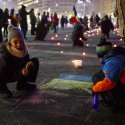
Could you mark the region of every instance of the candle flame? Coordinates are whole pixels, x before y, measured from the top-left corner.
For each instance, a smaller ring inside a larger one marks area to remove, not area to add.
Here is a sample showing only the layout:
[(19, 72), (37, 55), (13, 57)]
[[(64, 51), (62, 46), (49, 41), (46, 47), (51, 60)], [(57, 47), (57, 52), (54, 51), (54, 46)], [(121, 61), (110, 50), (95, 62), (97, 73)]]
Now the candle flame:
[(54, 40), (54, 37), (50, 38), (53, 40)]
[(57, 43), (57, 45), (61, 45), (61, 43)]
[(86, 55), (86, 53), (84, 52), (81, 54)]
[(114, 46), (115, 47), (117, 47), (116, 43)]

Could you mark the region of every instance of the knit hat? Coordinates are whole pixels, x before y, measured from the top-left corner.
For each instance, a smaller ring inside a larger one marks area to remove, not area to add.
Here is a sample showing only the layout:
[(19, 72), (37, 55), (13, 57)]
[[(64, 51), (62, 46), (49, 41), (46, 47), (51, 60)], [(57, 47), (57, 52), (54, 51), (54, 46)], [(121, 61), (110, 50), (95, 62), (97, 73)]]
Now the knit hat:
[(21, 39), (24, 39), (24, 36), (20, 29), (17, 27), (12, 26), (14, 25), (9, 25), (8, 28), (8, 42), (10, 42), (12, 38), (16, 38), (17, 37)]
[(112, 47), (112, 43), (110, 42), (103, 42), (99, 43), (96, 47), (96, 53), (98, 57), (98, 58), (102, 58)]

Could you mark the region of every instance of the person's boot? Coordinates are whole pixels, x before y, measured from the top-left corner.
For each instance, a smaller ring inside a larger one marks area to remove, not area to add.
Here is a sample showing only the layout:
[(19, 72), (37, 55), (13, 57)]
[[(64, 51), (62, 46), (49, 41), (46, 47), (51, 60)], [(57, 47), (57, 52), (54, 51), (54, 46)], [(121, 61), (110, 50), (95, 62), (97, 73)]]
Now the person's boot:
[(16, 90), (17, 88), (17, 90), (21, 90), (32, 91), (36, 89), (36, 85), (35, 84), (31, 84), (26, 82), (22, 83), (24, 82), (17, 82)]
[(0, 93), (2, 97), (7, 98), (11, 98), (13, 94), (12, 93), (9, 89), (8, 89), (6, 84), (1, 84), (0, 87)]

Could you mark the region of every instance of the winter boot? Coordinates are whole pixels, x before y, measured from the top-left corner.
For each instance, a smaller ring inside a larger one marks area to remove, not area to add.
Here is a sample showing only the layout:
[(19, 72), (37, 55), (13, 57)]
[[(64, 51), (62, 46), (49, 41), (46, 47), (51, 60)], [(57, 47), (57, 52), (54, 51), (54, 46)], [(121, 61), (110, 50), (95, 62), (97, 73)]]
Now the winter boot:
[(9, 89), (8, 89), (6, 84), (1, 84), (0, 87), (0, 93), (3, 98), (11, 98), (13, 94), (12, 93)]

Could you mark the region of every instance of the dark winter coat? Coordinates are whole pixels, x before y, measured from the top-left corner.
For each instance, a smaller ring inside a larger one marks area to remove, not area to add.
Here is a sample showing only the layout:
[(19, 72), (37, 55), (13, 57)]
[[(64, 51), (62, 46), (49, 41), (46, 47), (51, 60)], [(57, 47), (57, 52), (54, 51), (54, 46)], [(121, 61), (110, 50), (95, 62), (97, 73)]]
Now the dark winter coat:
[(30, 20), (31, 24), (36, 24), (36, 17), (34, 13), (35, 12), (30, 12)]
[(5, 12), (3, 15), (3, 26), (6, 27), (7, 27), (9, 23), (8, 20), (10, 18), (8, 13)]
[(83, 46), (83, 42), (79, 39), (81, 38), (82, 39), (84, 39), (83, 32), (83, 26), (78, 23), (76, 23), (73, 31), (71, 35), (71, 38), (73, 42), (73, 46)]
[(112, 24), (111, 20), (110, 20), (106, 18), (102, 19), (102, 20), (99, 25), (101, 26), (101, 29), (102, 33), (106, 34), (110, 32), (110, 30), (113, 30), (114, 28), (113, 24)]
[(1, 8), (0, 10), (0, 28), (4, 27), (3, 26), (3, 12)]
[(21, 58), (16, 57), (11, 55), (7, 49), (5, 44), (4, 44), (1, 49), (2, 49), (0, 56), (0, 81), (1, 81), (5, 82), (6, 80), (11, 78), (12, 76), (16, 76), (17, 78), (18, 80), (21, 75), (22, 68), (24, 68), (29, 60), (29, 55), (28, 53), (25, 57)]
[(23, 8), (21, 8), (21, 10), (19, 12), (21, 20), (20, 21), (21, 29), (25, 29), (27, 32), (28, 28), (27, 20), (27, 16), (29, 13)]

